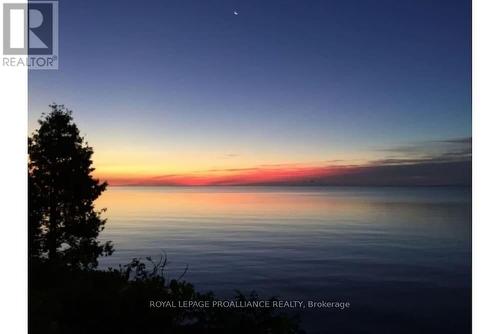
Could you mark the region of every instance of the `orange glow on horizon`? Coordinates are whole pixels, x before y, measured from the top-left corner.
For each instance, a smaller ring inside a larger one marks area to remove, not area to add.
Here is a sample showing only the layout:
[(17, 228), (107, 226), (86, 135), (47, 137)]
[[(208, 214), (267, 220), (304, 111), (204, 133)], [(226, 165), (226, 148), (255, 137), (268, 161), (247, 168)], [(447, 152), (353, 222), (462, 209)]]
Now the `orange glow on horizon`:
[(185, 173), (161, 175), (138, 175), (96, 174), (100, 179), (107, 180), (110, 185), (154, 185), (177, 186), (199, 186), (222, 185), (251, 185), (281, 183), (290, 183), (311, 182), (316, 179), (321, 178), (342, 175), (358, 167), (353, 165), (323, 166), (283, 165), (277, 165), (275, 166), (265, 166), (250, 168), (220, 169), (209, 170), (202, 172)]

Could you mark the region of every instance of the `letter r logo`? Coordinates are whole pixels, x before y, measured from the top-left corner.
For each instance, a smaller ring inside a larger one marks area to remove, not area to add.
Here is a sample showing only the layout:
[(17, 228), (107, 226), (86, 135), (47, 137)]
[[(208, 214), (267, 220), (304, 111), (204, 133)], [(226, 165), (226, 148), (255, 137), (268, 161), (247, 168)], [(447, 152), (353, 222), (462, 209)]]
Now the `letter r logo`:
[(37, 1), (26, 4), (6, 3), (3, 7), (3, 53), (6, 55), (50, 55), (54, 54), (54, 46), (57, 42), (57, 1)]

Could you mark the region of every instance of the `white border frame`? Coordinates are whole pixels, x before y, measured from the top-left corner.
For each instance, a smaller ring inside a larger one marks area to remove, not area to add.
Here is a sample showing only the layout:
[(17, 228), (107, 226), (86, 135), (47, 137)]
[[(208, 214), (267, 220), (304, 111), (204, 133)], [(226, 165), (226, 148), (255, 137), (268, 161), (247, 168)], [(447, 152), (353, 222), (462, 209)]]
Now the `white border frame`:
[(499, 196), (500, 137), (500, 115), (500, 91), (498, 81), (500, 77), (500, 49), (499, 40), (500, 22), (498, 18), (500, 14), (500, 1), (474, 0), (473, 5), (473, 333), (500, 333), (500, 324), (498, 302), (500, 298), (500, 264), (499, 260), (500, 252), (499, 248), (500, 242)]
[[(2, 114), (2, 119), (0, 123), (0, 138), (2, 159), (0, 165), (0, 175), (2, 179), (2, 186), (0, 192), (0, 208), (2, 209), (0, 251), (3, 256), (0, 275), (0, 310), (2, 317), (0, 328), (0, 333), (27, 333), (28, 316), (27, 307), (27, 266), (28, 253), (27, 244), (27, 147), (28, 115), (28, 76), (26, 67), (8, 67), (0, 66), (0, 110)], [(3, 3), (27, 3), (27, 0), (0, 0), (0, 9), (3, 13)], [(3, 17), (0, 17), (0, 39), (3, 39)], [(1, 54), (3, 58), (3, 49)]]

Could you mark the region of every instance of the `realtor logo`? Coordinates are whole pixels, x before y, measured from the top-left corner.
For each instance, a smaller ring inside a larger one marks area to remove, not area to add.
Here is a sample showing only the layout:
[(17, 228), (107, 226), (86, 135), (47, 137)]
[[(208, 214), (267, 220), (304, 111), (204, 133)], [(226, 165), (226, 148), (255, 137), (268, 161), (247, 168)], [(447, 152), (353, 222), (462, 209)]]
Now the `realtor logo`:
[(3, 6), (3, 66), (27, 66), (34, 69), (58, 69), (58, 1), (31, 1), (26, 4), (18, 3), (5, 3)]

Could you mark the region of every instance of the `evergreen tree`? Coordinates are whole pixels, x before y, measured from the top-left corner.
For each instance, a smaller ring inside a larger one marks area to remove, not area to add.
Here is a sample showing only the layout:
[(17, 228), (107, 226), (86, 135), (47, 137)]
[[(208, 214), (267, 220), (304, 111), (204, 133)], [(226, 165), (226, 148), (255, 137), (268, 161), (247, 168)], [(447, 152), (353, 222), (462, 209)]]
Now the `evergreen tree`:
[(52, 104), (50, 113), (43, 115), (39, 122), (39, 127), (28, 140), (28, 150), (29, 156), (28, 167), (30, 255), (34, 258), (47, 260), (81, 268), (93, 268), (97, 266), (97, 258), (102, 255), (110, 255), (113, 250), (111, 242), (100, 243), (96, 238), (103, 229), (106, 220), (100, 216), (104, 210), (95, 210), (94, 202), (106, 188), (107, 184), (93, 177), (92, 157), (93, 151), (84, 140), (73, 120), (71, 112), (62, 105)]

